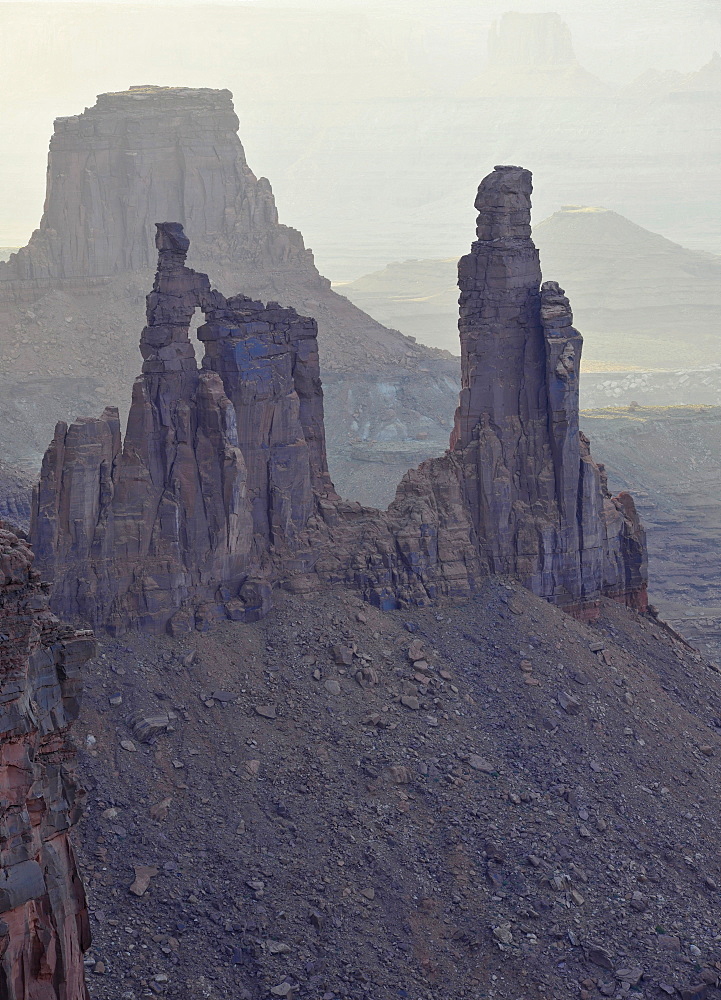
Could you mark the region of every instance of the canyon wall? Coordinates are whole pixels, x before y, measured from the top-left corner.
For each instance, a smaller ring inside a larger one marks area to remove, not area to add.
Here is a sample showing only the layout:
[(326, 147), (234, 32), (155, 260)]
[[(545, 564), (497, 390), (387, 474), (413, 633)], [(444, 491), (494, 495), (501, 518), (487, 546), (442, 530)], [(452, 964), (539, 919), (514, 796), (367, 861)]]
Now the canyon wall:
[(230, 260), (241, 256), (260, 269), (282, 268), (318, 277), (311, 253), (305, 249), (301, 233), (280, 224), (270, 184), (265, 178), (257, 179), (248, 166), (237, 132), (239, 124), (229, 91), (198, 88), (131, 87), (127, 92), (100, 94), (94, 106), (77, 115), (57, 119), (49, 146), (47, 194), (42, 220), (28, 243), (0, 267), (0, 280), (93, 278), (152, 268), (155, 256), (151, 229), (156, 218), (175, 218), (182, 222), (195, 239), (198, 256)]
[(96, 652), (93, 634), (61, 624), (48, 610), (48, 587), (40, 583), (29, 545), (5, 522), (0, 522), (0, 863), (0, 996), (9, 1000), (87, 1000), (83, 969), (83, 953), (90, 945), (88, 913), (68, 833), (80, 815), (79, 794), (72, 770), (74, 751), (68, 729), (78, 716), (82, 665)]
[[(117, 631), (132, 627), (177, 631), (204, 627), (216, 616), (251, 621), (269, 608), (273, 586), (305, 591), (343, 583), (384, 609), (470, 595), (483, 577), (493, 573), (513, 575), (537, 594), (580, 616), (592, 616), (602, 593), (642, 610), (646, 606), (646, 541), (630, 495), (613, 498), (578, 429), (578, 385), (581, 345), (563, 289), (551, 281), (542, 286), (538, 256), (530, 235), (531, 173), (518, 167), (498, 167), (478, 188), (477, 239), (459, 265), (462, 388), (449, 450), (406, 474), (387, 513), (339, 499), (328, 474), (315, 322), (271, 303), (266, 306), (240, 295), (227, 299), (211, 287), (207, 276), (186, 267), (188, 240), (178, 222), (157, 224), (158, 272), (147, 302), (147, 325), (142, 334), (143, 373), (136, 381), (124, 443), (116, 411), (106, 410), (100, 419), (59, 425), (45, 459), (33, 506), (32, 535), (42, 573), (53, 580), (53, 609)], [(206, 351), (199, 371), (190, 339), (191, 319), (198, 308), (206, 319), (197, 334)]]

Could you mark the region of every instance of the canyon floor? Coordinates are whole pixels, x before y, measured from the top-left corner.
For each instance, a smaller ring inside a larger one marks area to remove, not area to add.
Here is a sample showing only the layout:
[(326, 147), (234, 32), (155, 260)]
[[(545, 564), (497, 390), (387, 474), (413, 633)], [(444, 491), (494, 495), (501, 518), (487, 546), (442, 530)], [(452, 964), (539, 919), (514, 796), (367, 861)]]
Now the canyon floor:
[(516, 585), (498, 578), (487, 581), (474, 601), (384, 614), (345, 591), (303, 598), (279, 594), (274, 611), (256, 625), (221, 624), (183, 639), (134, 635), (102, 640), (99, 657), (87, 668), (84, 710), (76, 731), (88, 804), (77, 839), (92, 915), (94, 942), (86, 961), (92, 1000), (129, 1000), (145, 996), (232, 998), (484, 998), (655, 997), (713, 998), (721, 963), (719, 813), (717, 792), (721, 778), (721, 679), (715, 669), (656, 621), (604, 600), (599, 622), (580, 624)]

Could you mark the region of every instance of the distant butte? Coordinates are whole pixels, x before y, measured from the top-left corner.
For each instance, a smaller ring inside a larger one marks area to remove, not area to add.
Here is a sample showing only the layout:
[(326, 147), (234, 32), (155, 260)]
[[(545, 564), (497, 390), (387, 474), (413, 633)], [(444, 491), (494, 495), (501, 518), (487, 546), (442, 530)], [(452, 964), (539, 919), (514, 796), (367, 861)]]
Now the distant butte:
[[(269, 608), (275, 586), (304, 592), (342, 583), (384, 609), (470, 595), (488, 574), (512, 575), (538, 595), (582, 618), (594, 617), (600, 596), (608, 595), (641, 611), (646, 608), (646, 539), (629, 494), (612, 497), (578, 427), (578, 381), (582, 341), (563, 290), (554, 282), (541, 283), (539, 256), (530, 236), (531, 173), (519, 167), (501, 166), (482, 181), (477, 196), (477, 239), (459, 265), (462, 386), (449, 452), (407, 472), (387, 513), (338, 499), (328, 474), (315, 321), (272, 303), (266, 305), (241, 295), (226, 298), (211, 287), (206, 275), (185, 267), (189, 242), (178, 222), (157, 224), (158, 267), (141, 342), (143, 374), (136, 380), (125, 439), (122, 443), (117, 412), (59, 427), (45, 458), (33, 510), (32, 536), (41, 570), (52, 581), (55, 611), (119, 631), (135, 627), (176, 632), (206, 628), (214, 617), (254, 620)], [(197, 307), (206, 320), (197, 333), (206, 350), (199, 370), (189, 338), (190, 321)]]
[(178, 221), (192, 242), (192, 265), (212, 276), (217, 287), (239, 287), (254, 300), (279, 301), (317, 319), (319, 349), (330, 415), (329, 452), (334, 473), (341, 479), (368, 465), (352, 458), (357, 441), (393, 441), (400, 456), (397, 475), (422, 457), (437, 452), (448, 438), (446, 419), (457, 390), (457, 362), (450, 354), (418, 344), (415, 339), (383, 326), (336, 292), (318, 270), (300, 231), (281, 223), (270, 182), (252, 172), (238, 134), (239, 122), (228, 89), (143, 86), (99, 95), (95, 104), (80, 114), (57, 118), (50, 142), (45, 206), (40, 223), (27, 245), (0, 264), (0, 325), (12, 333), (0, 341), (0, 370), (14, 373), (10, 384), (0, 390), (0, 453), (8, 467), (36, 467), (57, 420), (72, 417), (78, 400), (104, 399), (124, 413), (137, 366), (136, 344), (143, 300), (155, 267), (154, 225), (157, 220)]

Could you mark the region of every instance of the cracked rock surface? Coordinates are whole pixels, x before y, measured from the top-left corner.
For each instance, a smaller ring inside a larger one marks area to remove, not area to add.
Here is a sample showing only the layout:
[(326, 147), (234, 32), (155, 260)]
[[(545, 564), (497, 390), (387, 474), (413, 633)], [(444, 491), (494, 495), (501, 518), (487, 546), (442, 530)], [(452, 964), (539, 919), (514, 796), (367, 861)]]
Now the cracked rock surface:
[(60, 623), (48, 609), (48, 592), (33, 567), (33, 555), (25, 536), (0, 520), (0, 995), (7, 1000), (86, 1000), (82, 955), (91, 942), (85, 897), (69, 835), (81, 813), (81, 795), (73, 769), (76, 753), (68, 731), (78, 717), (82, 666), (96, 652), (93, 634)]

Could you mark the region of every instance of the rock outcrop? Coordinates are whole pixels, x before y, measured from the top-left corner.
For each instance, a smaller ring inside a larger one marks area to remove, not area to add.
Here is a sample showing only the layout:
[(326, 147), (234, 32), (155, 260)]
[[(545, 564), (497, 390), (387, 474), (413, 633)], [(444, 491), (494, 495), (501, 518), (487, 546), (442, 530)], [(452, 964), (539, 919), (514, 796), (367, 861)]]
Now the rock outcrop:
[[(279, 301), (317, 319), (323, 371), (334, 381), (333, 459), (342, 475), (354, 440), (386, 434), (409, 442), (422, 410), (404, 403), (406, 383), (415, 396), (427, 395), (439, 385), (448, 405), (455, 396), (457, 365), (445, 352), (426, 348), (398, 332), (385, 328), (332, 289), (328, 280), (320, 275), (300, 232), (280, 223), (270, 181), (251, 172), (237, 131), (239, 124), (229, 90), (146, 86), (99, 96), (95, 105), (78, 115), (57, 119), (50, 143), (46, 203), (40, 224), (25, 247), (0, 264), (0, 369), (12, 373), (12, 379), (0, 376), (0, 450), (11, 467), (36, 467), (56, 422), (73, 416), (77, 395), (94, 395), (119, 408), (124, 419), (137, 366), (135, 349), (145, 294), (152, 280), (154, 262), (153, 225), (166, 218), (183, 224), (192, 245), (192, 265), (211, 276), (216, 287), (239, 287), (253, 299)], [(376, 389), (402, 384), (392, 415), (379, 419), (366, 433), (355, 420)], [(441, 446), (448, 431), (432, 417), (428, 422), (430, 454)]]
[(648, 539), (649, 573), (653, 581), (653, 603), (664, 621), (721, 668), (721, 498), (718, 487), (721, 477), (721, 451), (717, 445), (721, 434), (721, 407), (646, 407), (635, 404), (629, 407), (614, 407), (582, 412), (583, 427), (593, 435), (594, 444), (608, 462), (610, 488), (632, 492), (644, 520)]
[[(513, 575), (537, 594), (580, 616), (592, 616), (601, 593), (645, 609), (646, 542), (630, 496), (609, 497), (602, 467), (595, 465), (578, 426), (578, 381), (581, 345), (563, 289), (552, 281), (541, 285), (539, 258), (530, 236), (531, 173), (517, 167), (498, 167), (479, 187), (477, 240), (459, 265), (463, 383), (449, 452), (406, 474), (387, 513), (338, 499), (328, 474), (315, 322), (272, 303), (266, 306), (240, 295), (227, 299), (211, 288), (207, 276), (184, 266), (189, 243), (178, 223), (158, 224), (159, 263), (141, 342), (143, 373), (136, 381), (125, 441), (121, 444), (117, 412), (108, 409), (100, 419), (58, 425), (34, 500), (32, 534), (43, 572), (54, 581), (54, 609), (108, 628), (201, 629), (216, 614), (249, 621), (268, 609), (273, 586), (310, 590), (341, 583), (356, 589), (371, 603), (387, 608), (470, 595), (488, 574)], [(199, 371), (188, 334), (195, 309), (206, 316), (198, 334), (206, 353)]]
[(27, 531), (29, 527), (32, 490), (34, 485), (34, 476), (26, 475), (4, 468), (0, 463), (0, 520), (6, 520), (16, 525)]
[(93, 278), (152, 268), (155, 259), (151, 226), (158, 217), (181, 220), (193, 237), (199, 258), (227, 259), (238, 257), (254, 262), (257, 268), (303, 270), (318, 277), (300, 233), (280, 224), (270, 184), (265, 178), (256, 178), (247, 164), (237, 133), (239, 125), (228, 90), (132, 86), (128, 92), (100, 94), (95, 105), (81, 114), (57, 119), (49, 148), (47, 197), (40, 225), (28, 243), (0, 267), (2, 280)]
[(564, 604), (580, 604), (600, 593), (637, 593), (643, 605), (645, 544), (630, 498), (608, 498), (602, 470), (591, 459), (587, 441), (579, 436), (578, 391), (582, 338), (572, 325), (571, 309), (562, 289), (553, 281), (541, 285), (540, 257), (531, 239), (530, 218), (531, 173), (517, 167), (498, 167), (481, 184), (476, 202), (478, 211), (477, 240), (459, 265), (462, 386), (451, 445), (463, 457), (465, 489), (481, 547), (491, 571), (520, 576), (535, 592)]
[[(59, 425), (45, 460), (35, 503), (33, 531), (44, 572), (55, 581), (53, 603), (91, 621), (122, 628), (129, 622), (162, 629), (189, 600), (200, 616), (220, 610), (234, 618), (251, 619), (268, 607), (271, 562), (281, 562), (288, 573), (317, 498), (334, 493), (327, 471), (315, 322), (272, 303), (266, 306), (240, 295), (227, 300), (211, 287), (207, 276), (184, 266), (189, 243), (179, 224), (158, 224), (159, 263), (154, 288), (147, 299), (147, 325), (142, 335), (143, 374), (136, 380), (124, 444), (116, 409), (107, 409), (99, 419)], [(206, 320), (197, 333), (207, 349), (203, 367), (199, 372), (188, 330), (196, 308), (202, 311)], [(173, 628), (196, 625), (181, 610)]]
[(5, 522), (0, 522), (0, 801), (0, 996), (9, 1000), (87, 1000), (83, 969), (83, 953), (91, 944), (85, 898), (68, 835), (80, 812), (78, 789), (72, 771), (74, 750), (67, 731), (78, 715), (82, 665), (96, 652), (93, 635), (61, 624), (48, 610), (48, 587), (40, 582), (29, 545)]

